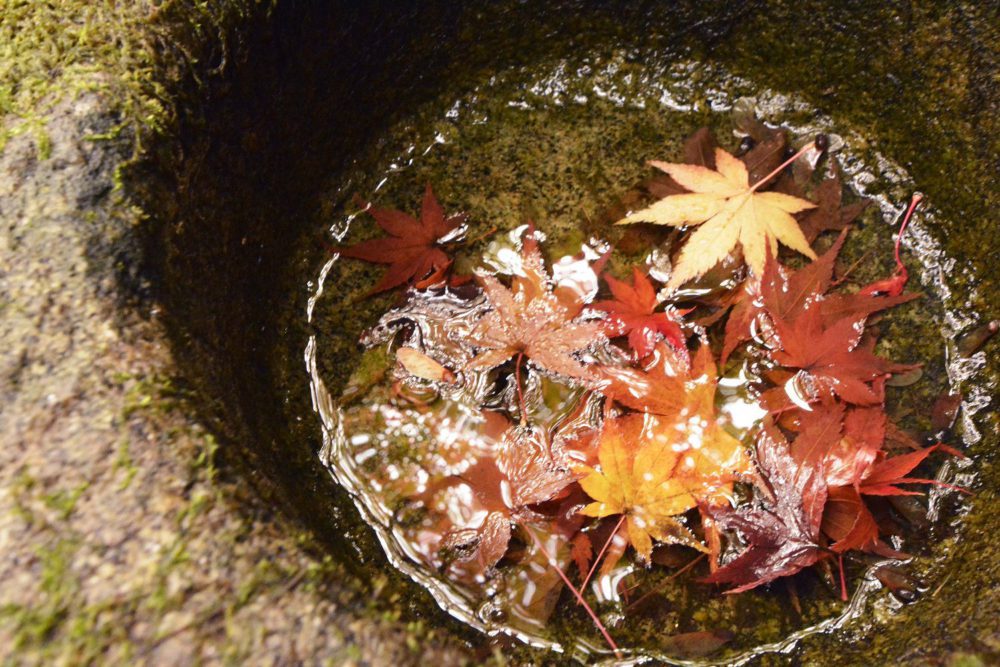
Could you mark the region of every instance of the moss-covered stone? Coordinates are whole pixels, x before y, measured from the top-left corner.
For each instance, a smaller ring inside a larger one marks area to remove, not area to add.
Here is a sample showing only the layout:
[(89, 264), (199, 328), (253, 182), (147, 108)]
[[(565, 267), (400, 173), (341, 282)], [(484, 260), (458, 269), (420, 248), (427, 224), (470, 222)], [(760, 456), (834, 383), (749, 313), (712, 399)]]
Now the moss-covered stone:
[[(9, 664), (282, 662), (399, 664), (546, 660), (468, 635), (387, 567), (372, 537), (315, 462), (316, 433), (300, 368), (305, 293), (296, 281), (322, 252), (316, 224), (328, 182), (374, 135), (447, 86), (459, 90), (495, 72), (587, 48), (626, 51), (639, 63), (645, 50), (679, 51), (722, 64), (756, 84), (797, 92), (873, 141), (872, 147), (903, 164), (949, 223), (937, 239), (957, 264), (946, 277), (953, 294), (970, 295), (967, 309), (993, 316), (1000, 307), (995, 272), (998, 20), (995, 5), (960, 3), (637, 3), (605, 11), (578, 3), (325, 3), (175, 0), (114, 2), (0, 0), (0, 443), (0, 659)], [(983, 469), (949, 564), (954, 574), (923, 600), (854, 643), (835, 633), (806, 643), (802, 661), (933, 663), (988, 664), (1000, 655), (996, 629), (1000, 567), (988, 539), (997, 525), (996, 417), (983, 412), (976, 426), (987, 435), (974, 451)], [(994, 341), (987, 346), (987, 382), (997, 382)]]

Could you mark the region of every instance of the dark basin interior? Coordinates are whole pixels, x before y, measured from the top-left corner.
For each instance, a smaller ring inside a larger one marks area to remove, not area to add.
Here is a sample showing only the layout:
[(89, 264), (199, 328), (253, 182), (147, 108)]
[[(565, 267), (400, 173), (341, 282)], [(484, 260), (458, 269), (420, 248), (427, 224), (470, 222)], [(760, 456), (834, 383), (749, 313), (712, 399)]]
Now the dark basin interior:
[[(301, 361), (307, 333), (302, 315), (308, 293), (302, 277), (312, 275), (325, 253), (322, 193), (379, 131), (403, 118), (419, 102), (447, 90), (457, 92), (499, 70), (584, 49), (628, 49), (640, 60), (645, 52), (670, 52), (717, 63), (761, 86), (798, 94), (824, 113), (864, 134), (875, 148), (904, 167), (948, 225), (930, 230), (956, 265), (944, 278), (961, 306), (988, 319), (996, 314), (998, 287), (993, 258), (997, 192), (997, 8), (942, 3), (774, 2), (639, 2), (458, 3), (428, 2), (284, 2), (251, 30), (207, 98), (190, 105), (177, 140), (154, 148), (141, 193), (156, 221), (148, 241), (148, 271), (157, 287), (187, 381), (198, 393), (204, 415), (221, 436), (224, 470), (315, 533), (329, 553), (365, 573), (387, 568), (373, 535), (316, 458), (319, 434)], [(951, 556), (949, 586), (898, 612), (896, 620), (875, 632), (811, 637), (801, 648), (817, 665), (905, 659), (916, 661), (957, 650), (999, 656), (1000, 560), (992, 551), (992, 533), (1000, 524), (995, 416), (982, 410), (978, 427), (985, 436), (970, 450), (982, 472)], [(438, 610), (426, 594), (399, 576), (406, 615), (427, 620), (474, 643), (483, 641)]]

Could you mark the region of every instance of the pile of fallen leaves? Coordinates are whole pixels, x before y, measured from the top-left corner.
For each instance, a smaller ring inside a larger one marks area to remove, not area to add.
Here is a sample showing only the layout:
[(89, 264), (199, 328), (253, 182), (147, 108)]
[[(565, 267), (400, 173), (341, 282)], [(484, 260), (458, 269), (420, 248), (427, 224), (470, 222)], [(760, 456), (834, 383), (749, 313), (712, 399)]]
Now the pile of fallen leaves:
[[(846, 598), (843, 556), (850, 552), (900, 559), (899, 522), (890, 500), (936, 482), (913, 473), (935, 451), (958, 454), (942, 444), (924, 448), (887, 418), (884, 391), (890, 377), (916, 367), (878, 356), (873, 322), (882, 311), (917, 297), (904, 292), (907, 272), (900, 261), (896, 274), (871, 285), (851, 285), (847, 273), (835, 278), (837, 255), (865, 201), (844, 205), (838, 167), (822, 137), (792, 152), (786, 133), (751, 121), (740, 156), (725, 151), (704, 128), (687, 141), (684, 163), (651, 162), (660, 175), (643, 185), (649, 205), (626, 214), (617, 224), (680, 228), (652, 249), (671, 261), (630, 267), (629, 276), (615, 277), (605, 270), (616, 250), (594, 243), (547, 266), (543, 235), (528, 224), (493, 242), (492, 259), (471, 276), (459, 275), (453, 258), (465, 235), (462, 216), (447, 217), (428, 186), (419, 220), (397, 210), (367, 208), (387, 236), (340, 249), (344, 256), (389, 265), (374, 291), (410, 288), (365, 342), (390, 346), (398, 363), (393, 400), (415, 404), (425, 416), (456, 400), (478, 412), (482, 427), (477, 446), (429, 452), (403, 494), (410, 511), (407, 526), (426, 565), (460, 582), (494, 587), (516, 568), (546, 571), (546, 584), (532, 583), (546, 594), (527, 612), (545, 620), (564, 585), (586, 608), (613, 648), (615, 644), (585, 600), (588, 580), (622, 566), (627, 555), (639, 568), (662, 567), (658, 549), (691, 550), (689, 562), (704, 561), (703, 584), (723, 584), (734, 594), (812, 568)], [(728, 377), (744, 377), (743, 407), (752, 406), (753, 424), (734, 424), (718, 389), (720, 366)], [(794, 269), (779, 260), (781, 245), (794, 250)], [(442, 416), (435, 426), (442, 435), (453, 421)]]

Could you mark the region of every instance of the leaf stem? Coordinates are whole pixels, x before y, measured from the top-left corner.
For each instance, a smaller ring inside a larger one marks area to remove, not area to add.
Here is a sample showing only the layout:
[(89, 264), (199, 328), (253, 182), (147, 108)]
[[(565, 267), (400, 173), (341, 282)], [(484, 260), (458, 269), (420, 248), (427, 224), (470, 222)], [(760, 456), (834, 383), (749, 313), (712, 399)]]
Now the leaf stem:
[(583, 597), (579, 590), (575, 587), (562, 570), (554, 559), (545, 548), (542, 542), (531, 530), (527, 530), (541, 553), (548, 560), (550, 565), (557, 573), (565, 584), (584, 608), (615, 654), (616, 658), (620, 659), (623, 657), (618, 647), (599, 618)]
[(922, 196), (919, 192), (912, 195), (911, 201), (906, 212), (896, 239), (894, 249), (894, 255), (898, 271), (905, 281), (908, 277), (907, 269), (901, 260), (900, 253), (901, 242), (904, 233), (916, 208), (922, 200)]
[(849, 598), (844, 570), (843, 557), (842, 553), (838, 555), (838, 565), (841, 589), (841, 599), (846, 602)]
[(467, 245), (472, 245), (491, 236), (497, 232), (497, 227), (494, 226), (487, 230), (483, 233), (471, 239), (467, 239), (461, 242)]
[(517, 357), (515, 364), (515, 376), (516, 388), (519, 406), (520, 416), (520, 424), (523, 428), (527, 423), (526, 405), (523, 393), (521, 379), (521, 366), (523, 362), (524, 355), (522, 351)]
[(757, 190), (782, 171), (802, 155), (815, 147), (815, 142), (810, 142), (804, 146), (797, 152), (767, 175), (752, 186), (749, 191), (751, 193)]
[(580, 587), (581, 590), (585, 590), (598, 564), (603, 557), (624, 522), (626, 517), (622, 514), (617, 524), (605, 542), (600, 552), (593, 562), (589, 571), (583, 581)]

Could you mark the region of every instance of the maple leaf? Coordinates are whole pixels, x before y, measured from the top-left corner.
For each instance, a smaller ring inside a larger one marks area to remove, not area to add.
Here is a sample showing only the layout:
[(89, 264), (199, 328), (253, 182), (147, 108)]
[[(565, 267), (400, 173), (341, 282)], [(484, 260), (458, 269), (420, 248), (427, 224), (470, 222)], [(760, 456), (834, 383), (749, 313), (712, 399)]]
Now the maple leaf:
[(839, 404), (835, 404), (834, 412), (843, 418), (843, 437), (837, 436), (827, 451), (825, 474), (827, 484), (832, 487), (857, 484), (878, 457), (884, 442), (887, 423), (886, 415), (881, 406), (869, 407), (856, 407), (846, 410)]
[(841, 486), (828, 488), (828, 498), (821, 525), (822, 531), (833, 541), (829, 548), (834, 552), (841, 553), (854, 549), (870, 551), (878, 545), (879, 530), (876, 522), (857, 489), (852, 486)]
[(860, 493), (867, 495), (889, 496), (898, 495), (919, 495), (919, 493), (898, 488), (898, 484), (940, 484), (935, 480), (906, 477), (932, 453), (940, 448), (939, 444), (907, 454), (888, 458), (872, 465), (863, 475), (857, 485)]
[(919, 294), (902, 294), (894, 296), (881, 296), (860, 292), (852, 294), (827, 293), (831, 286), (836, 259), (846, 237), (846, 229), (822, 256), (797, 270), (786, 270), (768, 250), (763, 273), (758, 281), (747, 281), (743, 287), (744, 294), (737, 299), (726, 323), (724, 343), (721, 357), (724, 362), (738, 345), (750, 339), (754, 322), (760, 323), (759, 316), (766, 314), (773, 318), (795, 320), (814, 307), (819, 309), (822, 323), (827, 326), (846, 318), (862, 323), (870, 314), (919, 298)]
[(669, 174), (671, 178), (691, 192), (666, 197), (647, 208), (626, 217), (617, 224), (648, 222), (673, 226), (700, 225), (684, 245), (667, 286), (673, 288), (701, 275), (728, 255), (738, 246), (742, 247), (747, 262), (758, 276), (763, 270), (767, 247), (776, 255), (778, 241), (812, 258), (816, 257), (791, 214), (815, 207), (811, 202), (777, 192), (757, 192), (763, 181), (751, 186), (749, 173), (744, 163), (723, 149), (717, 148), (715, 152), (716, 170), (700, 166), (652, 161), (651, 165)]
[[(732, 492), (732, 482), (741, 476), (752, 474), (754, 468), (740, 441), (731, 435), (720, 425), (715, 404), (718, 381), (717, 369), (709, 346), (703, 343), (693, 356), (687, 378), (684, 384), (684, 407), (672, 424), (660, 420), (668, 428), (659, 430), (658, 435), (667, 429), (674, 434), (673, 449), (685, 455), (683, 475), (699, 477), (700, 488), (694, 492), (701, 505), (729, 503)], [(677, 434), (681, 434), (681, 442), (677, 441)]]
[(830, 547), (834, 552), (841, 553), (853, 549), (877, 551), (884, 546), (879, 541), (879, 530), (874, 518), (863, 500), (862, 495), (912, 495), (916, 493), (897, 488), (897, 484), (936, 482), (906, 476), (936, 448), (927, 448), (905, 455), (877, 461), (885, 455), (881, 451), (886, 431), (886, 416), (881, 407), (855, 407), (849, 409), (842, 403), (827, 399), (815, 405), (811, 411), (800, 411), (800, 433), (790, 446), (790, 453), (799, 466), (821, 468), (828, 488), (828, 498), (822, 521), (822, 530), (833, 542)]
[(807, 310), (791, 323), (779, 318), (772, 318), (779, 339), (772, 342), (771, 358), (784, 367), (801, 369), (805, 374), (808, 390), (820, 396), (833, 393), (849, 403), (860, 405), (874, 405), (882, 402), (882, 392), (874, 390), (868, 383), (890, 373), (910, 369), (914, 366), (895, 364), (875, 355), (872, 351), (874, 339), (863, 342), (864, 322), (850, 317), (839, 320), (827, 328), (823, 328), (821, 311), (818, 307)]
[(769, 488), (769, 498), (752, 507), (735, 509), (725, 506), (711, 510), (712, 516), (722, 529), (739, 531), (748, 544), (741, 554), (705, 579), (708, 583), (729, 583), (737, 586), (726, 593), (743, 592), (778, 578), (793, 574), (817, 562), (824, 554), (819, 545), (823, 511), (827, 498), (827, 487), (823, 479), (822, 467), (800, 465), (793, 459), (786, 438), (770, 423), (766, 423), (757, 440), (757, 460), (760, 471)]
[(701, 345), (690, 359), (660, 341), (654, 348), (643, 369), (602, 367), (601, 372), (603, 380), (601, 391), (609, 398), (627, 407), (661, 419), (651, 422), (665, 432), (686, 433), (698, 460), (706, 458), (708, 465), (698, 464), (698, 471), (705, 475), (725, 470), (727, 474), (748, 474), (752, 469), (738, 441), (727, 433), (718, 423), (715, 406), (715, 398), (718, 380), (717, 368), (708, 345)]
[(644, 415), (632, 415), (617, 419), (610, 419), (605, 422), (598, 451), (601, 470), (583, 468), (587, 474), (579, 481), (585, 492), (595, 501), (580, 510), (583, 515), (597, 518), (624, 514), (629, 541), (643, 561), (649, 562), (653, 539), (662, 542), (683, 544), (705, 551), (704, 547), (676, 517), (695, 507), (697, 502), (688, 485), (675, 476), (682, 457), (665, 441), (651, 440), (639, 445), (645, 425)]
[(654, 346), (653, 353), (643, 360), (644, 368), (622, 368), (611, 366), (601, 366), (598, 371), (600, 377), (599, 388), (606, 397), (634, 410), (651, 414), (676, 416), (684, 406), (684, 377), (689, 370), (686, 349), (683, 354), (660, 341)]
[[(439, 485), (448, 488), (464, 485), (468, 486), (480, 511), (481, 523), (449, 531), (442, 542), (442, 549), (461, 554), (454, 561), (460, 568), (456, 574), (468, 578), (480, 575), (495, 565), (506, 552), (511, 536), (511, 523), (536, 520), (541, 517), (529, 507), (552, 499), (576, 479), (574, 473), (554, 460), (545, 434), (539, 429), (511, 426), (503, 434), (493, 456), (482, 456), (460, 474), (449, 477)], [(423, 494), (426, 498), (439, 492), (441, 488), (432, 488)]]
[[(717, 144), (711, 130), (706, 127), (701, 127), (685, 140), (684, 147), (684, 163), (701, 166), (711, 169), (715, 169), (715, 152)], [(647, 191), (658, 199), (685, 192), (685, 188), (681, 186), (668, 175), (659, 173), (644, 184)]]
[(553, 288), (536, 244), (529, 233), (522, 244), (522, 260), (518, 275), (514, 275), (510, 289), (492, 275), (482, 274), (479, 279), (491, 308), (467, 336), (467, 341), (477, 348), (477, 355), (466, 365), (466, 369), (491, 368), (521, 355), (540, 367), (568, 377), (586, 379), (591, 377), (591, 371), (572, 356), (602, 338), (600, 322), (575, 321), (583, 307), (583, 300), (570, 289)]
[(806, 239), (812, 243), (823, 231), (836, 231), (843, 230), (855, 220), (872, 202), (866, 198), (846, 206), (842, 206), (843, 187), (840, 177), (840, 169), (836, 159), (831, 159), (831, 166), (832, 175), (821, 182), (813, 191), (812, 196), (816, 203), (816, 208), (809, 211), (800, 219), (800, 226)]
[(829, 548), (839, 553), (852, 549), (876, 552), (884, 551), (888, 547), (880, 542), (878, 525), (862, 498), (866, 495), (889, 496), (919, 495), (918, 492), (899, 489), (898, 484), (943, 484), (934, 480), (910, 477), (906, 476), (939, 447), (933, 446), (904, 455), (888, 458), (875, 463), (875, 455), (870, 453), (870, 449), (860, 448), (856, 450), (857, 461), (850, 467), (853, 475), (847, 484), (829, 487), (829, 499), (824, 513), (822, 529), (834, 542)]
[[(602, 511), (590, 505), (591, 516), (615, 514), (614, 507), (628, 506), (629, 499), (635, 500), (634, 486), (640, 483), (622, 477), (622, 470), (611, 468), (606, 459), (615, 454), (627, 456), (634, 452), (633, 477), (648, 475), (645, 479), (654, 480), (668, 473), (672, 491), (684, 490), (689, 497), (677, 503), (688, 506), (693, 501), (702, 508), (703, 522), (713, 564), (718, 554), (720, 538), (710, 517), (703, 508), (731, 503), (734, 480), (751, 473), (753, 469), (740, 441), (728, 434), (718, 421), (715, 405), (717, 371), (709, 346), (701, 345), (681, 375), (666, 375), (664, 360), (669, 359), (669, 349), (664, 343), (658, 343), (659, 357), (652, 370), (658, 380), (648, 393), (632, 392), (636, 407), (644, 409), (644, 413), (606, 421), (598, 451), (604, 477), (590, 477), (591, 482), (580, 482), (594, 500), (605, 500)], [(607, 497), (598, 497), (600, 478), (608, 481), (618, 505)], [(657, 472), (641, 469), (647, 456), (659, 456)], [(632, 536), (632, 526), (628, 523), (626, 530), (633, 545), (643, 538)], [(650, 405), (642, 402), (655, 397)], [(655, 414), (656, 409), (667, 414)], [(645, 548), (646, 541), (638, 542)]]
[(783, 130), (771, 128), (757, 118), (755, 111), (751, 109), (740, 109), (735, 111), (735, 121), (736, 129), (752, 141), (752, 146), (741, 158), (747, 167), (750, 183), (755, 184), (763, 179), (782, 163), (785, 158), (785, 151), (788, 145), (787, 133)]
[(371, 294), (392, 289), (408, 282), (417, 282), (435, 273), (447, 271), (452, 261), (439, 244), (457, 230), (466, 217), (462, 214), (446, 217), (429, 184), (424, 195), (420, 221), (399, 210), (370, 206), (366, 209), (374, 218), (377, 224), (391, 236), (362, 242), (351, 246), (336, 249), (342, 256), (390, 266), (372, 290)]
[(605, 322), (605, 333), (610, 337), (628, 335), (628, 343), (640, 358), (645, 357), (652, 353), (658, 338), (662, 335), (674, 348), (683, 349), (685, 345), (684, 335), (677, 321), (677, 317), (680, 313), (676, 311), (656, 312), (659, 303), (654, 286), (647, 276), (638, 269), (634, 267), (632, 286), (607, 274), (605, 279), (615, 299), (595, 302), (591, 307), (607, 312), (609, 317)]

